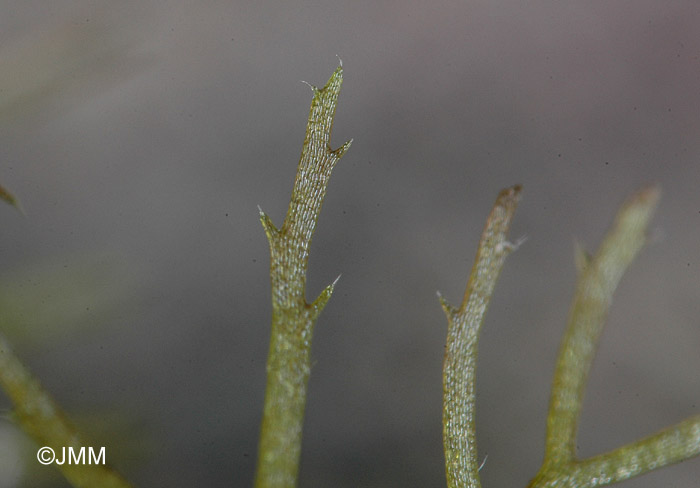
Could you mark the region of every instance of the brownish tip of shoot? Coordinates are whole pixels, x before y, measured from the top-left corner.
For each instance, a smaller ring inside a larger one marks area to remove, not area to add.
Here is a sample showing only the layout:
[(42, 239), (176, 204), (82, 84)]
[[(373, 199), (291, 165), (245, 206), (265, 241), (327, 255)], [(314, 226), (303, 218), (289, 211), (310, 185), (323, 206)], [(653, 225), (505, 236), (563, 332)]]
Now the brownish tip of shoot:
[(644, 187), (631, 197), (630, 203), (636, 203), (645, 204), (651, 206), (655, 206), (657, 205), (661, 195), (661, 188), (657, 185), (649, 185), (651, 186)]

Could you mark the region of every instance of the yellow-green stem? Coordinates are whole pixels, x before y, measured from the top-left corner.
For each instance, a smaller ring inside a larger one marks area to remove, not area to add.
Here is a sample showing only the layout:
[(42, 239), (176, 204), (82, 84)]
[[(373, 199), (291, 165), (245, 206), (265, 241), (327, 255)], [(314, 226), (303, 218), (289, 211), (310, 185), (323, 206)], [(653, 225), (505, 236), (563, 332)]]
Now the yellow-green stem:
[[(90, 447), (88, 443), (84, 442), (76, 430), (68, 421), (50, 396), (16, 357), (5, 338), (0, 334), (0, 383), (14, 404), (14, 416), (22, 427), (33, 439), (39, 447), (49, 447), (57, 454), (57, 458), (64, 458), (60, 453), (71, 448), (76, 453), (80, 453), (81, 448)], [(64, 462), (57, 465), (68, 481), (76, 488), (128, 488), (132, 486), (108, 466), (99, 462), (79, 463)], [(106, 460), (98, 457), (102, 462)]]
[(624, 272), (645, 243), (648, 223), (658, 200), (658, 190), (651, 188), (639, 193), (627, 203), (619, 213), (612, 231), (607, 235), (595, 257), (590, 260), (583, 256), (583, 252), (579, 248), (577, 260), (580, 271), (580, 277), (570, 315), (569, 321), (558, 358), (554, 378), (547, 425), (547, 443), (545, 464), (555, 464), (575, 460), (575, 447), (578, 422), (586, 383), (598, 342), (614, 292)]
[(441, 298), (441, 303), (448, 320), (448, 329), (443, 370), (443, 439), (445, 455), (447, 488), (477, 488), (481, 485), (479, 480), (475, 424), (475, 381), (479, 334), (497, 279), (506, 257), (514, 247), (505, 239), (520, 196), (520, 187), (516, 186), (501, 191), (490, 215), (480, 241), (475, 262), (471, 271), (463, 301), (459, 309), (454, 308)]
[(618, 482), (685, 459), (700, 454), (700, 416), (691, 417), (653, 435), (611, 451), (580, 461), (576, 455), (576, 436), (586, 382), (613, 294), (623, 274), (645, 243), (648, 225), (659, 198), (659, 191), (655, 188), (646, 188), (633, 195), (620, 210), (612, 228), (606, 236), (595, 256), (590, 258), (577, 248), (576, 261), (579, 272), (579, 278), (567, 328), (556, 365), (548, 418), (545, 457), (541, 469), (530, 483), (528, 488), (592, 488)]
[(330, 136), (343, 74), (341, 65), (335, 71), (325, 86), (321, 89), (311, 86), (314, 93), (303, 147), (290, 204), (281, 229), (276, 228), (267, 215), (260, 211), (260, 217), (270, 245), (272, 306), (272, 330), (267, 365), (267, 381), (255, 483), (255, 488), (293, 488), (296, 484), (300, 455), (306, 391), (310, 370), (310, 350), (314, 324), (332, 294), (335, 283), (328, 286), (314, 302), (307, 304), (305, 287), (309, 248), (325, 195), (332, 169), (349, 147), (351, 140), (335, 150), (330, 150)]

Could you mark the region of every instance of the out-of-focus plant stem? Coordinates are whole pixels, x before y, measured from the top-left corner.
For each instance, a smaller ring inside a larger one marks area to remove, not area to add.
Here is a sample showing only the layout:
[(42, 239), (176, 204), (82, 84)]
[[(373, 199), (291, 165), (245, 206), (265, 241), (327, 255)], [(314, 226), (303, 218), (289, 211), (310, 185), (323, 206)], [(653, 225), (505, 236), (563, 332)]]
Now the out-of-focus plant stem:
[(0, 335), (0, 383), (14, 404), (13, 415), (24, 431), (30, 435), (39, 447), (48, 447), (54, 450), (57, 460), (64, 459), (63, 464), (56, 464), (68, 481), (76, 488), (129, 488), (131, 485), (107, 465), (101, 464), (105, 459), (99, 458), (101, 462), (85, 462), (79, 463), (67, 462), (64, 458), (64, 449), (69, 453), (68, 449), (72, 447), (74, 454), (79, 455), (81, 448), (85, 451), (91, 445), (82, 440), (76, 429), (70, 424), (53, 400), (15, 355), (4, 336)]
[(590, 259), (578, 248), (576, 260), (579, 271), (579, 278), (567, 328), (557, 360), (547, 423), (545, 457), (540, 471), (530, 483), (529, 488), (591, 488), (621, 481), (696, 455), (700, 453), (700, 416), (694, 416), (651, 436), (609, 452), (582, 460), (576, 458), (576, 439), (585, 386), (601, 332), (616, 288), (625, 271), (642, 248), (646, 240), (647, 227), (659, 198), (659, 191), (655, 188), (646, 188), (632, 196), (620, 210), (612, 228), (604, 239), (596, 255)]

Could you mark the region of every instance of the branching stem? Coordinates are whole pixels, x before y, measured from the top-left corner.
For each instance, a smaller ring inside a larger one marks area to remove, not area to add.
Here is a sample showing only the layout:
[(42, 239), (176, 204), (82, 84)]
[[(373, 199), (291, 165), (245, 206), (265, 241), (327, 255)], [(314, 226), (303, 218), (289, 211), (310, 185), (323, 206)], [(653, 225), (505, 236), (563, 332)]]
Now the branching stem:
[(448, 320), (448, 329), (443, 370), (443, 440), (445, 453), (447, 488), (478, 488), (480, 484), (475, 432), (475, 381), (478, 338), (485, 314), (499, 274), (506, 257), (515, 246), (506, 241), (506, 235), (514, 214), (520, 195), (520, 187), (516, 186), (501, 191), (488, 219), (480, 241), (475, 262), (471, 271), (463, 301), (459, 309), (452, 308), (442, 296), (440, 300)]
[(570, 314), (569, 321), (557, 361), (548, 415), (545, 464), (555, 464), (572, 461), (575, 457), (575, 448), (578, 423), (586, 381), (614, 292), (624, 272), (646, 242), (646, 229), (658, 199), (658, 190), (647, 189), (636, 195), (622, 208), (610, 233), (605, 237), (596, 256), (590, 259), (581, 256), (581, 249), (578, 258), (580, 276)]
[(334, 151), (330, 147), (330, 136), (343, 74), (341, 64), (322, 89), (311, 86), (314, 93), (303, 147), (291, 199), (283, 225), (278, 230), (266, 214), (260, 211), (260, 217), (270, 245), (272, 306), (272, 330), (267, 365), (267, 381), (255, 484), (255, 488), (293, 488), (296, 484), (301, 448), (301, 439), (307, 386), (310, 370), (310, 349), (314, 324), (332, 294), (335, 282), (329, 285), (311, 305), (306, 302), (305, 289), (309, 249), (332, 170), (337, 162), (350, 147), (350, 140)]
[(538, 474), (530, 483), (529, 488), (591, 488), (621, 481), (688, 458), (700, 454), (700, 415), (690, 418), (647, 438), (628, 444), (613, 451), (582, 460), (576, 458), (576, 442), (578, 424), (586, 383), (601, 332), (616, 288), (624, 272), (644, 245), (648, 225), (659, 198), (659, 191), (655, 188), (647, 188), (632, 196), (621, 209), (611, 230), (604, 239), (596, 255), (590, 259), (578, 248), (576, 260), (580, 274), (567, 328), (557, 360), (549, 411), (544, 462)]

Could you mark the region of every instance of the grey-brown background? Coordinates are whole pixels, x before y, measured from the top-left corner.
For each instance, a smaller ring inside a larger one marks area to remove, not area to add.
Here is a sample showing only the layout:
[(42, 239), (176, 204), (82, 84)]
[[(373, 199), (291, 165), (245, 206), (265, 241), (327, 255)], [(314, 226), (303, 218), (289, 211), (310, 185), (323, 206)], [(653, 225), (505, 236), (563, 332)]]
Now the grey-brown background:
[[(309, 300), (341, 272), (342, 278), (316, 329), (300, 479), (300, 487), (444, 487), (441, 441), (441, 364), (446, 324), (434, 293), (439, 289), (455, 304), (460, 300), (483, 222), (500, 187), (523, 183), (525, 192), (511, 234), (529, 239), (506, 263), (481, 338), (478, 389), (479, 455), (489, 455), (481, 474), (484, 487), (525, 486), (541, 461), (550, 378), (574, 285), (573, 244), (576, 237), (593, 251), (623, 199), (644, 184), (658, 183), (665, 193), (653, 225), (656, 237), (620, 285), (588, 387), (579, 444), (583, 456), (611, 449), (700, 411), (700, 138), (700, 4), (696, 1), (536, 2), (506, 1), (126, 1), (3, 1), (0, 12), (0, 181), (20, 197), (27, 217), (3, 206), (0, 254), (3, 288), (17, 312), (8, 331), (19, 353), (77, 422), (90, 426), (111, 461), (138, 486), (251, 486), (254, 468), (270, 319), (267, 244), (256, 213), (258, 204), (279, 224), (285, 214), (312, 94), (300, 79), (322, 86), (342, 57), (345, 69), (332, 146), (354, 137), (353, 146), (334, 172), (310, 256)], [(53, 469), (40, 467), (6, 420), (0, 422), (7, 487), (25, 470), (24, 487)], [(625, 487), (694, 486), (700, 474), (700, 459), (628, 482)], [(44, 486), (67, 486), (59, 479)]]

